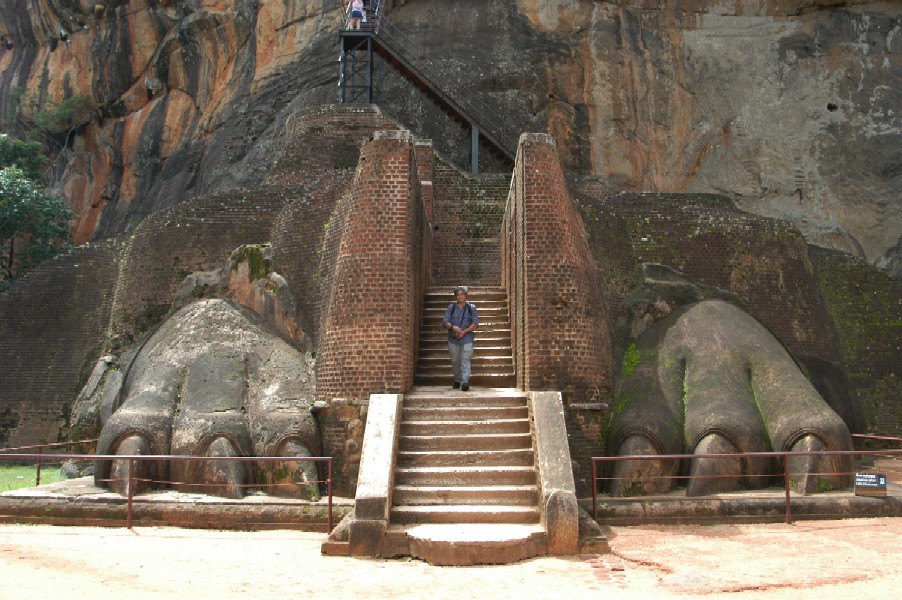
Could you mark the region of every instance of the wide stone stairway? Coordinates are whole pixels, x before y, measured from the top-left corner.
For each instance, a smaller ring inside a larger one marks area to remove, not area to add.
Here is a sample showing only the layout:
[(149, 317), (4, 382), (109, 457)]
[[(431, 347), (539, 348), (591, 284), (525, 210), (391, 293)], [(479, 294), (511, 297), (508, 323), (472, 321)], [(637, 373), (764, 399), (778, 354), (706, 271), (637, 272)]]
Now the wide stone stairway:
[(512, 562), (545, 553), (545, 534), (541, 525), (540, 498), (530, 417), (525, 393), (501, 389), (464, 392), (419, 388), (404, 397), (398, 442), (390, 523), (383, 552), (384, 556), (408, 555), (424, 559), (433, 564), (456, 565)]

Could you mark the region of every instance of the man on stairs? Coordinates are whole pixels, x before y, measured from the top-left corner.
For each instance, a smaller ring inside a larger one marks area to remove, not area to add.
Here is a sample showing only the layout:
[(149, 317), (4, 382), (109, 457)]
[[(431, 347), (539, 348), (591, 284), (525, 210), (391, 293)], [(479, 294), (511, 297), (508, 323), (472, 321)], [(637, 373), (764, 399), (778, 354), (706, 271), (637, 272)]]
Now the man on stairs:
[(443, 327), (449, 331), (449, 349), (454, 375), (453, 389), (468, 390), (471, 370), (471, 360), (473, 351), (474, 333), (478, 326), (478, 314), (475, 306), (467, 301), (468, 291), (467, 286), (456, 286), (453, 291), (457, 301), (449, 304), (443, 319)]

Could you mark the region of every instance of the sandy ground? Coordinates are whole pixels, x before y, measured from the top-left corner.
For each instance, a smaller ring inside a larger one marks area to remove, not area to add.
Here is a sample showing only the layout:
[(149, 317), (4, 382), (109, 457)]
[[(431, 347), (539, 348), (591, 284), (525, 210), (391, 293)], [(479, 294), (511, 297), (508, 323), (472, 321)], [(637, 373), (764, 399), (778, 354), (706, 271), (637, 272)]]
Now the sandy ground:
[(845, 597), (874, 598), (897, 597), (902, 586), (902, 517), (760, 525), (674, 526), (617, 527), (610, 530), (611, 554), (560, 558), (538, 558), (511, 565), (475, 567), (434, 567), (419, 561), (322, 557), (319, 551), (323, 535), (291, 531), (237, 532), (159, 528), (127, 529), (0, 525), (0, 599), (119, 598), (139, 599), (168, 597), (225, 599), (237, 597), (400, 598), (458, 599), (469, 598), (515, 599), (536, 598), (596, 599), (657, 598), (824, 599)]

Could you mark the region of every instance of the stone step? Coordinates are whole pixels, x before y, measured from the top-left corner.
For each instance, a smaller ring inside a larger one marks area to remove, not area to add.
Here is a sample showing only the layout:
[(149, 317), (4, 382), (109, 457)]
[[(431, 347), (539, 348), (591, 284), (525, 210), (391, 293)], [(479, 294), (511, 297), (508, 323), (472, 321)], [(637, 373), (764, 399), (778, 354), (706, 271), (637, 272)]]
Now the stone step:
[(483, 391), (478, 394), (456, 390), (419, 387), (404, 397), (404, 408), (432, 407), (436, 408), (445, 407), (477, 407), (526, 406), (526, 397), (524, 393), (514, 390), (500, 390)]
[[(483, 338), (490, 339), (500, 339), (509, 338), (511, 334), (510, 324), (509, 320), (500, 321), (486, 321), (481, 320), (475, 336), (479, 339)], [(444, 329), (440, 318), (433, 321), (422, 321), (420, 329), (420, 338), (427, 340), (443, 339), (447, 342), (448, 336), (448, 330)]]
[[(474, 367), (471, 373), (471, 377), (469, 382), (471, 386), (471, 393), (479, 390), (473, 388), (510, 388), (516, 385), (516, 376), (514, 372), (501, 373), (483, 372)], [(414, 381), (417, 386), (446, 386), (450, 389), (453, 382), (453, 377), (450, 371), (442, 374), (432, 373), (416, 374)]]
[(402, 411), (402, 420), (406, 422), (412, 421), (473, 420), (477, 418), (490, 419), (528, 419), (528, 407), (524, 404), (515, 406), (476, 405), (462, 406), (405, 406)]
[(425, 524), (391, 525), (386, 533), (385, 539), (395, 542), (388, 548), (395, 553), (382, 554), (386, 557), (408, 555), (437, 566), (463, 566), (513, 563), (547, 553), (547, 543), (544, 530), (536, 524), (497, 524), (475, 523), (471, 524)]
[[(474, 351), (483, 351), (486, 349), (498, 349), (507, 354), (511, 354), (512, 342), (509, 332), (497, 333), (481, 331), (477, 331), (474, 343)], [(449, 339), (447, 333), (441, 334), (442, 333), (429, 334), (421, 332), (419, 340), (419, 354), (431, 352), (440, 352), (448, 355), (448, 345)]]
[[(427, 359), (433, 361), (443, 358), (450, 360), (450, 356), (447, 342), (442, 342), (431, 347), (421, 348), (419, 354), (419, 358)], [(475, 344), (473, 357), (498, 356), (503, 356), (507, 358), (511, 358), (510, 346), (497, 346), (487, 347), (480, 344)]]
[(536, 506), (476, 504), (446, 504), (441, 506), (423, 505), (400, 505), (391, 507), (391, 522), (400, 524), (419, 523), (501, 523), (538, 524), (540, 520), (540, 512)]
[[(479, 355), (474, 352), (471, 362), (471, 374), (481, 374), (499, 372), (513, 374), (513, 360), (510, 356), (486, 355)], [(452, 372), (450, 357), (446, 352), (444, 356), (421, 356), (417, 361), (417, 373), (421, 375), (440, 374), (447, 375)]]
[(400, 428), (402, 436), (425, 436), (465, 434), (470, 435), (479, 434), (528, 433), (530, 429), (530, 423), (528, 419), (482, 419), (484, 420), (430, 421), (424, 421), (402, 422)]
[(533, 466), (482, 466), (480, 467), (399, 467), (395, 469), (395, 485), (423, 485), (456, 486), (511, 485), (534, 485), (536, 481), (536, 472)]
[(502, 449), (532, 448), (532, 440), (531, 433), (521, 433), (472, 435), (437, 435), (403, 436), (399, 437), (399, 448), (412, 451), (471, 450)]
[[(507, 305), (500, 303), (491, 303), (481, 302), (478, 304), (471, 302), (471, 304), (476, 307), (476, 312), (479, 316), (480, 323), (485, 318), (489, 318), (510, 320), (510, 314), (507, 309)], [(423, 305), (423, 321), (428, 322), (441, 320), (448, 308), (447, 304), (441, 306), (440, 305)]]
[(475, 486), (443, 486), (439, 485), (421, 486), (399, 485), (394, 488), (393, 502), (400, 505), (487, 504), (529, 505), (534, 506), (538, 503), (538, 487), (534, 485), (497, 485)]
[(431, 450), (427, 451), (415, 450), (399, 450), (397, 458), (397, 467), (459, 467), (482, 466), (534, 466), (534, 456), (532, 448), (515, 449), (467, 450), (441, 451)]
[[(507, 302), (507, 293), (506, 288), (498, 287), (470, 286), (467, 300), (474, 303), (492, 300)], [(454, 286), (433, 286), (425, 290), (424, 295), (424, 304), (434, 303), (447, 305), (451, 302), (455, 301), (455, 296), (452, 290)]]

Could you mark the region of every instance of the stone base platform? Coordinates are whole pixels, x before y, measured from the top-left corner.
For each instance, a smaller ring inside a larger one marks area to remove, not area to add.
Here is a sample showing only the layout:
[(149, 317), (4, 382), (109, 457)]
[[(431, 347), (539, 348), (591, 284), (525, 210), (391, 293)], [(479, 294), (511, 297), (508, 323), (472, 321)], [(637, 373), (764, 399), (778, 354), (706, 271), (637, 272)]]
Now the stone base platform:
[(438, 566), (453, 566), (499, 564), (511, 563), (546, 554), (547, 547), (544, 529), (537, 525), (501, 524), (450, 524), (423, 524), (390, 526), (386, 534), (386, 541), (383, 556), (411, 556)]
[[(246, 530), (279, 529), (328, 532), (328, 500), (324, 498), (316, 502), (278, 498), (255, 493), (238, 500), (166, 490), (142, 493), (132, 499), (132, 525), (142, 527), (165, 526), (205, 529)], [(0, 493), (0, 522), (121, 527), (128, 525), (128, 502), (127, 498), (94, 485), (92, 476)], [(332, 515), (333, 527), (353, 509), (353, 499), (333, 497)]]

